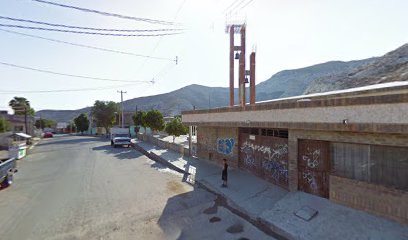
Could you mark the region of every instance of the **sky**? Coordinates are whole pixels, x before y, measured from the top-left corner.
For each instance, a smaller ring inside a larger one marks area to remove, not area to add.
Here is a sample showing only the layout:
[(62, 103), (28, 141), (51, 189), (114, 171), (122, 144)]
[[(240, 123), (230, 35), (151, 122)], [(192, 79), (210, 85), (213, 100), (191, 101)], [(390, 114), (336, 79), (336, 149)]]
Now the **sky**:
[[(0, 109), (9, 111), (8, 102), (15, 96), (26, 97), (35, 110), (52, 109), (77, 109), (93, 105), (95, 100), (120, 101), (120, 90), (127, 91), (123, 96), (124, 100), (169, 92), (191, 84), (219, 87), (229, 87), (229, 36), (225, 32), (226, 24), (245, 21), (247, 25), (247, 50), (256, 50), (256, 83), (263, 82), (279, 71), (299, 68), (334, 60), (348, 61), (382, 55), (408, 42), (408, 1), (404, 0), (220, 0), (114, 0), (48, 0), (59, 3), (129, 16), (176, 22), (176, 26), (154, 24), (99, 15), (27, 0), (0, 0), (0, 16), (18, 18), (52, 23), (99, 28), (136, 29), (183, 28), (183, 34), (158, 37), (122, 37), (87, 35), (0, 27), (0, 62), (68, 74), (131, 81), (125, 82), (101, 81), (54, 75), (16, 68), (0, 64)], [(1, 31), (2, 29), (74, 43), (163, 58), (162, 60), (106, 52), (43, 40)], [(0, 24), (37, 25), (0, 19)], [(56, 92), (52, 90), (93, 89), (79, 92)], [(46, 93), (22, 93), (21, 91), (50, 91)], [(247, 60), (249, 63), (249, 51), (247, 51)], [(173, 59), (178, 58), (177, 66)]]

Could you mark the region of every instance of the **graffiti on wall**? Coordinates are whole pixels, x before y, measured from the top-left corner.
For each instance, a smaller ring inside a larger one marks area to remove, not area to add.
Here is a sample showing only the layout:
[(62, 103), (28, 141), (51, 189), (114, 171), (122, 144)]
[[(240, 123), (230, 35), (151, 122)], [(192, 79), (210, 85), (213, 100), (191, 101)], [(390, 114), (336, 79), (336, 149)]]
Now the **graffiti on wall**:
[[(306, 151), (303, 155), (302, 153), (301, 159), (306, 162), (306, 166), (310, 169), (314, 169), (318, 168), (320, 159), (321, 153), (320, 149), (316, 149), (312, 150), (310, 147), (306, 147)], [(312, 171), (308, 170), (307, 170), (303, 172), (303, 178), (304, 182), (308, 185), (310, 190), (314, 193), (318, 193), (318, 184), (316, 180)]]
[(313, 193), (317, 193), (318, 191), (318, 186), (316, 180), (311, 171), (306, 171), (304, 172), (303, 173), (303, 178), (305, 182), (307, 182), (310, 188), (310, 189)]
[(248, 146), (245, 146), (241, 147), (241, 152), (243, 152), (245, 154), (244, 159), (244, 164), (248, 167), (254, 167), (256, 165), (255, 162), (254, 154), (254, 150)]
[(276, 144), (272, 147), (259, 145), (251, 143), (247, 141), (242, 144), (241, 151), (245, 154), (244, 158), (244, 162), (247, 166), (251, 167), (255, 166), (255, 153), (257, 152), (262, 153), (261, 166), (266, 172), (270, 172), (270, 176), (277, 182), (288, 182), (288, 169), (287, 164), (288, 144)]
[(317, 168), (319, 164), (320, 156), (320, 149), (317, 149), (313, 151), (308, 147), (306, 151), (306, 154), (302, 155), (302, 158), (304, 162), (305, 160), (308, 167), (314, 169), (312, 168)]
[(274, 148), (271, 148), (271, 153), (266, 157), (265, 158), (262, 163), (262, 167), (267, 171), (271, 172), (271, 177), (276, 181), (282, 181), (287, 182), (288, 180), (288, 170), (286, 157), (288, 153), (288, 145), (286, 144), (276, 144), (275, 143)]
[(217, 145), (217, 149), (218, 153), (220, 153), (226, 155), (232, 155), (233, 153), (233, 149), (235, 142), (236, 141), (232, 138), (219, 138), (216, 143)]

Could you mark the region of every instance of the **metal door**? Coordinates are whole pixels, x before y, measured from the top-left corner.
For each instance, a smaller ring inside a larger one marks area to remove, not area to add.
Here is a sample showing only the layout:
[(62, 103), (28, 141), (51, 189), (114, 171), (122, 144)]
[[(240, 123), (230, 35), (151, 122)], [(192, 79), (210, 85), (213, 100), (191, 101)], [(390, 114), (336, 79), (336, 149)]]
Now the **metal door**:
[(327, 198), (329, 197), (329, 181), (330, 167), (329, 142), (324, 141), (308, 140), (298, 140), (298, 186), (299, 190), (316, 195)]
[(252, 135), (244, 133), (240, 133), (240, 142), (239, 167), (249, 171), (254, 174), (268, 181), (286, 188), (288, 187), (288, 139), (270, 136)]

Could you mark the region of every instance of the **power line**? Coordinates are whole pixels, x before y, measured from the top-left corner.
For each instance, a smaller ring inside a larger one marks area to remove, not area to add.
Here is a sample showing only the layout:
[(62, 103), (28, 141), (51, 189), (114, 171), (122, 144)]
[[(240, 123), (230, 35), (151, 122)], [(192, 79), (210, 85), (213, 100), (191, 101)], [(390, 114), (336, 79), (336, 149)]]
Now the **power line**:
[(122, 51), (104, 48), (87, 45), (69, 42), (50, 38), (43, 37), (36, 35), (22, 33), (10, 30), (2, 29), (0, 27), (0, 31), (2, 31), (14, 34), (45, 40), (74, 46), (80, 47), (97, 50), (114, 53), (128, 55), (153, 59), (162, 60), (175, 61), (174, 59), (168, 58), (145, 55), (129, 52)]
[[(182, 8), (186, 2), (188, 0), (183, 0), (179, 6), (175, 14), (175, 16), (173, 21), (175, 21), (177, 19), (178, 15), (180, 12)], [(154, 54), (154, 53), (159, 45), (162, 39), (162, 37), (160, 37), (157, 42), (156, 44), (150, 53), (150, 54)], [(146, 63), (148, 59), (146, 59), (140, 66), (138, 70), (138, 71), (143, 68), (143, 67)], [(177, 58), (176, 56), (176, 61), (175, 61), (177, 65)]]
[(247, 0), (241, 0), (240, 2), (228, 11), (231, 15), (234, 11), (236, 9), (241, 5), (243, 4), (241, 3), (243, 3)]
[(232, 2), (228, 7), (224, 9), (224, 14), (226, 12), (238, 2), (240, 0), (236, 0)]
[(41, 3), (48, 4), (61, 7), (73, 9), (86, 12), (99, 14), (105, 16), (114, 17), (131, 20), (137, 21), (141, 21), (150, 23), (155, 24), (169, 25), (173, 25), (176, 23), (166, 21), (151, 19), (147, 18), (143, 18), (128, 16), (123, 15), (114, 13), (110, 13), (96, 10), (92, 9), (83, 8), (69, 5), (66, 5), (49, 1), (39, 0), (31, 0), (33, 1)]
[(135, 84), (126, 84), (122, 85), (114, 85), (96, 88), (89, 88), (69, 89), (64, 89), (44, 90), (34, 90), (30, 91), (10, 90), (1, 90), (0, 88), (0, 93), (5, 94), (23, 94), (47, 93), (52, 93), (71, 92), (91, 91), (97, 91), (123, 87), (132, 86), (137, 85)]
[(79, 31), (60, 29), (47, 28), (37, 27), (25, 26), (21, 25), (7, 24), (0, 24), (0, 26), (5, 27), (18, 28), (35, 30), (48, 31), (60, 32), (69, 33), (81, 34), (96, 35), (110, 36), (127, 37), (157, 37), (171, 35), (175, 35), (183, 33), (181, 32), (160, 33), (150, 34), (125, 34), (107, 33), (95, 32)]
[(76, 75), (72, 74), (62, 73), (46, 70), (35, 68), (24, 66), (9, 63), (1, 62), (0, 63), (0, 64), (11, 67), (19, 68), (29, 70), (45, 73), (63, 76), (73, 77), (80, 78), (96, 80), (103, 81), (123, 82), (133, 82), (131, 83), (139, 82), (143, 82), (148, 83), (146, 82), (152, 83), (152, 81), (128, 80), (121, 80), (105, 78), (93, 77), (80, 75)]
[(251, 0), (248, 2), (243, 6), (238, 10), (240, 10), (244, 8), (254, 1), (255, 0)]
[(154, 32), (175, 31), (180, 31), (185, 29), (175, 29), (171, 28), (161, 29), (121, 29), (101, 28), (95, 28), (89, 27), (75, 26), (71, 25), (59, 24), (44, 22), (25, 19), (15, 18), (10, 17), (0, 16), (0, 19), (4, 19), (13, 21), (24, 22), (43, 25), (51, 26), (56, 27), (62, 27), (67, 28), (80, 29), (98, 31), (103, 31), (124, 32)]

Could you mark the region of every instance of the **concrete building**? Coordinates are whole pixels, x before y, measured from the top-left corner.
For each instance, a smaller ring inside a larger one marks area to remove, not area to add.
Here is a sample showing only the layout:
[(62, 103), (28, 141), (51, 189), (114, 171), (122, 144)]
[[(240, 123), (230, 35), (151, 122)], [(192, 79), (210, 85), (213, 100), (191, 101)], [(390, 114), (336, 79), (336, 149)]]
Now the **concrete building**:
[(221, 164), (224, 157), (232, 166), (243, 169), (290, 191), (301, 191), (323, 197), (340, 204), (390, 218), (408, 224), (408, 83), (396, 82), (395, 83), (374, 85), (367, 88), (360, 88), (328, 93), (302, 96), (256, 103), (249, 105), (182, 112), (182, 122), (197, 128), (197, 147), (192, 149), (192, 154), (200, 158), (209, 160)]
[[(25, 117), (24, 115), (12, 115), (7, 113), (9, 112), (5, 111), (0, 111), (0, 116), (3, 117), (10, 123), (10, 127), (12, 132), (21, 132), (26, 133), (30, 135), (34, 135), (34, 129), (35, 129), (34, 125), (35, 121), (34, 122), (34, 117), (30, 116)], [(27, 125), (27, 130), (26, 128)]]

